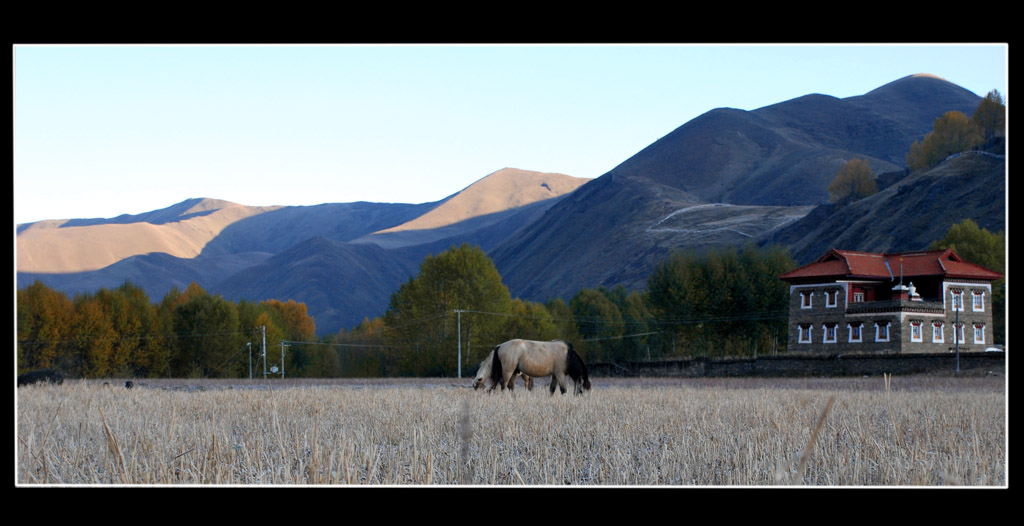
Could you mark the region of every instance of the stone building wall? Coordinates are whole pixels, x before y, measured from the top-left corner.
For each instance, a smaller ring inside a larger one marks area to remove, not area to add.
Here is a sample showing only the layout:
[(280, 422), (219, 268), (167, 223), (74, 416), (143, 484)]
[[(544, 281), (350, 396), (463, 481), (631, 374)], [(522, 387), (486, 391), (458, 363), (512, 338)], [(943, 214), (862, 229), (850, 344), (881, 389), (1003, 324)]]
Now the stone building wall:
[[(993, 344), (991, 286), (986, 283), (943, 283), (942, 297), (919, 301), (898, 298), (881, 301), (849, 302), (848, 282), (792, 286), (790, 297), (790, 318), (787, 348), (789, 354), (827, 355), (850, 354), (946, 353), (957, 346), (954, 337), (954, 328), (958, 321), (963, 325), (963, 339), (959, 344), (959, 349), (964, 352), (983, 351)], [(963, 290), (963, 309), (958, 313), (951, 308), (951, 295), (954, 290)], [(860, 340), (852, 339), (851, 325), (860, 324)], [(810, 327), (809, 342), (801, 340), (801, 327)], [(980, 334), (984, 338), (981, 343), (975, 342), (975, 324), (983, 328)], [(834, 327), (834, 337), (826, 341), (826, 326)], [(887, 339), (878, 337), (879, 326), (886, 326)], [(977, 306), (973, 300), (975, 293), (979, 299)], [(941, 327), (936, 331), (934, 327), (937, 322)], [(915, 335), (915, 323), (918, 327)]]

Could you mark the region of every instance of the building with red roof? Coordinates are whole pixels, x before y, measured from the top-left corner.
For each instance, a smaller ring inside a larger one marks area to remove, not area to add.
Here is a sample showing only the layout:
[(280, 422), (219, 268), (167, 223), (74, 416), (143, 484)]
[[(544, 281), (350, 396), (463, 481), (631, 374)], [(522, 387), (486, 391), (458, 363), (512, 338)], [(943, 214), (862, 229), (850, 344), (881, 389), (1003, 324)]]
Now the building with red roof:
[(790, 286), (789, 351), (815, 354), (948, 352), (956, 347), (961, 351), (981, 351), (992, 345), (992, 282), (1001, 278), (1002, 274), (963, 260), (951, 249), (889, 254), (847, 251), (832, 249), (814, 262), (780, 275)]

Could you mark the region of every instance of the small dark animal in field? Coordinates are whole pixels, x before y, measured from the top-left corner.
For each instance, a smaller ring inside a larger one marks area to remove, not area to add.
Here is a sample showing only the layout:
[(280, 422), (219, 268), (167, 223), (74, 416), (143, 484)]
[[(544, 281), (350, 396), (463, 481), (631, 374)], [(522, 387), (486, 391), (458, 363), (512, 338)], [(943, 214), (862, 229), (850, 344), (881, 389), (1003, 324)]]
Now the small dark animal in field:
[(51, 369), (40, 369), (23, 374), (18, 376), (17, 385), (20, 386), (43, 382), (53, 383), (59, 385), (63, 383), (64, 379), (63, 375), (58, 371)]
[(125, 382), (125, 388), (127, 389), (131, 389), (134, 387), (134, 383), (130, 380)]

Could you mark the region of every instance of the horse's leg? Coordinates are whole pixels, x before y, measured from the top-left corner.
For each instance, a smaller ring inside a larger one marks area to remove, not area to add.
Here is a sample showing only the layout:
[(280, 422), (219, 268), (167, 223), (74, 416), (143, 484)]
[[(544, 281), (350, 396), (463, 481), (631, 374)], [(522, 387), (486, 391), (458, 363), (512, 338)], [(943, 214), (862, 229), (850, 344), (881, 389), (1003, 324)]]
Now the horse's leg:
[(553, 395), (557, 384), (557, 381), (554, 374), (551, 377), (551, 382), (549, 388), (550, 394)]
[(564, 395), (567, 391), (566, 387), (565, 376), (563, 373), (556, 373), (557, 381), (560, 389), (560, 393)]
[(508, 372), (503, 375), (503, 388), (506, 387), (511, 391), (513, 390), (514, 386), (514, 382), (516, 377), (516, 373), (514, 369)]

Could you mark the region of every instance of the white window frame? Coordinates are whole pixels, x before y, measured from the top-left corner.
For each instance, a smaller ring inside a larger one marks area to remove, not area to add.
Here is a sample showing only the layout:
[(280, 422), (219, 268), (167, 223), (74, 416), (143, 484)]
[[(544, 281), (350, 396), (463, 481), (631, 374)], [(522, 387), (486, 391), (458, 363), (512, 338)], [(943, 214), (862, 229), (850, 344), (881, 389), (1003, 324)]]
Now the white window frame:
[(911, 333), (911, 342), (923, 342), (923, 322), (919, 321), (910, 321)]
[(932, 343), (944, 343), (944, 323), (940, 322), (933, 322), (932, 325), (933, 330)]
[(853, 295), (853, 302), (856, 303), (864, 302), (865, 300), (865, 296), (864, 292), (854, 292)]
[(973, 323), (974, 332), (974, 344), (985, 344), (985, 325), (982, 323)]
[(863, 324), (859, 322), (853, 323), (847, 323), (848, 327), (849, 335), (848, 341), (851, 343), (859, 343), (863, 341)]
[(951, 310), (956, 311), (963, 312), (964, 308), (963, 301), (963, 289), (950, 289), (951, 295)]
[(984, 312), (984, 291), (974, 290), (972, 293), (972, 308), (974, 312)]
[(964, 344), (966, 343), (964, 335), (964, 326), (966, 325), (962, 322), (958, 324), (954, 324), (954, 343)]
[[(890, 335), (890, 328), (891, 322), (887, 322), (883, 323), (879, 322), (875, 322), (875, 330), (876, 328), (875, 341), (878, 342), (889, 342), (890, 340), (889, 333)], [(885, 334), (884, 338), (881, 337), (881, 332), (884, 328)]]
[(812, 343), (812, 332), (813, 326), (810, 324), (799, 324), (798, 327), (798, 343), (805, 344)]
[(826, 308), (833, 308), (837, 307), (838, 301), (838, 290), (832, 291), (824, 291), (826, 303)]
[(801, 309), (812, 309), (813, 298), (814, 292), (812, 291), (800, 292), (801, 298)]
[(836, 343), (837, 341), (838, 324), (834, 323), (830, 324), (826, 323), (827, 324), (823, 324), (823, 343)]

